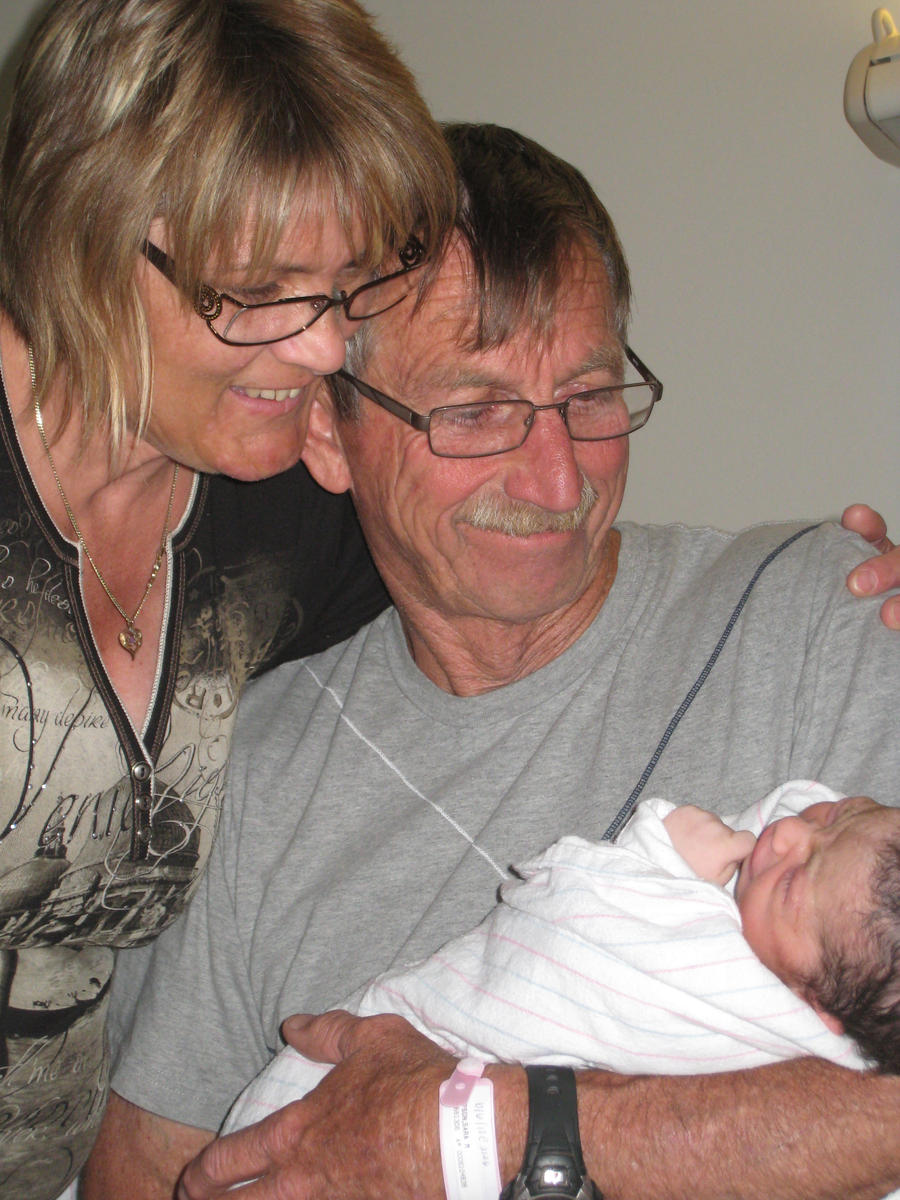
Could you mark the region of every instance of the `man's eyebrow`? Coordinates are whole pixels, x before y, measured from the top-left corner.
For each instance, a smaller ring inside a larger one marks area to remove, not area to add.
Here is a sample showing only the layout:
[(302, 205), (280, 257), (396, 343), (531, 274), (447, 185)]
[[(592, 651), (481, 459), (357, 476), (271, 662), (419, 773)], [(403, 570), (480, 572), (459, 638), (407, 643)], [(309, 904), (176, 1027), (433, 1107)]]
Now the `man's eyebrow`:
[(573, 379), (596, 371), (605, 370), (616, 372), (622, 372), (624, 363), (624, 356), (622, 348), (619, 344), (605, 344), (595, 348), (576, 370), (570, 375)]
[[(460, 391), (465, 388), (505, 388), (506, 384), (502, 371), (489, 371), (475, 364), (462, 364), (458, 362), (449, 362), (421, 380), (422, 390), (434, 389), (442, 391)], [(624, 352), (617, 342), (596, 347), (571, 371), (563, 382), (580, 378), (597, 371), (623, 372)]]
[[(505, 386), (502, 374), (482, 369), (475, 365), (450, 363), (427, 378), (428, 387), (451, 390), (492, 386)], [(622, 372), (624, 357), (622, 349), (618, 344), (604, 344), (593, 349), (581, 363), (568, 373), (566, 381), (573, 380), (600, 370), (615, 372)]]
[(495, 372), (491, 372), (473, 367), (467, 367), (454, 364), (448, 364), (427, 378), (428, 386), (442, 389), (453, 390), (465, 388), (474, 388), (500, 384), (500, 376)]

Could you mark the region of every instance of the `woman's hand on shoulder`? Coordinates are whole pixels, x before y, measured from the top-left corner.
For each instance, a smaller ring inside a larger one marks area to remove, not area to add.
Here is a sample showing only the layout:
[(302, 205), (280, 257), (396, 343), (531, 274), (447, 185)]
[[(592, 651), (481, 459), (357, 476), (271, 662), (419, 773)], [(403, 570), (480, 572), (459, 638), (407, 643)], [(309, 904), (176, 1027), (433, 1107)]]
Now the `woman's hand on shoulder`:
[[(848, 576), (847, 586), (854, 595), (864, 597), (879, 595), (900, 588), (900, 547), (894, 545), (887, 532), (886, 524), (881, 515), (867, 505), (855, 504), (845, 509), (842, 518), (842, 526), (859, 534), (880, 553), (856, 567)], [(900, 595), (887, 597), (881, 608), (881, 619), (888, 628), (900, 631)]]

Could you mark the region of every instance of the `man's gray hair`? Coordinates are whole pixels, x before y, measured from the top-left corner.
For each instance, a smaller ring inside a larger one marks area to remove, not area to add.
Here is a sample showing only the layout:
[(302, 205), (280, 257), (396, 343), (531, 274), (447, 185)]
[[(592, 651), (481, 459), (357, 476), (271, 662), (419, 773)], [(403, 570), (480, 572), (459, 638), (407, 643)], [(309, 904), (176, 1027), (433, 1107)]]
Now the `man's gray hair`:
[[(487, 124), (455, 123), (443, 127), (457, 170), (459, 201), (455, 230), (471, 260), (474, 279), (473, 315), (461, 331), (461, 347), (475, 352), (504, 345), (525, 328), (541, 341), (549, 336), (570, 282), (573, 257), (597, 254), (606, 271), (613, 300), (613, 324), (623, 344), (626, 338), (631, 296), (628, 266), (611, 218), (582, 173), (532, 140), (508, 128)], [(377, 319), (359, 332), (349, 343), (347, 363), (350, 373), (362, 376), (378, 335)], [(339, 415), (348, 420), (358, 415), (360, 400), (352, 386), (336, 378), (330, 384)], [(422, 280), (426, 295), (433, 271)]]

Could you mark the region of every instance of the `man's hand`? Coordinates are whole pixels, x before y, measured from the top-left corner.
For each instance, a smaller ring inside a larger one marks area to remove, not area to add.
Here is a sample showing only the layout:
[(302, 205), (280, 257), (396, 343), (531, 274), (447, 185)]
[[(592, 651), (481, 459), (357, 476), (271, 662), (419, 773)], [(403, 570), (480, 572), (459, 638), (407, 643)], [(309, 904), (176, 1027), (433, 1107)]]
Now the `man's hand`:
[[(900, 551), (887, 536), (886, 524), (881, 516), (867, 505), (858, 504), (847, 507), (842, 516), (842, 526), (859, 534), (877, 550), (880, 556), (868, 559), (853, 570), (848, 577), (847, 584), (853, 594), (859, 596), (874, 596), (892, 589), (900, 588)], [(881, 609), (881, 620), (891, 629), (900, 630), (900, 596), (892, 596), (885, 601)]]
[(750, 831), (734, 831), (714, 813), (693, 805), (683, 805), (676, 808), (664, 818), (664, 824), (677, 852), (701, 879), (723, 886), (729, 881), (736, 870), (753, 849), (756, 839)]
[(252, 1200), (384, 1200), (394, 1197), (441, 1200), (443, 1191), (438, 1135), (438, 1088), (452, 1073), (456, 1061), (398, 1017), (355, 1018), (344, 1012), (331, 1012), (315, 1018), (292, 1017), (285, 1023), (284, 1036), (303, 1054), (317, 1061), (338, 1064), (306, 1098), (289, 1105), (257, 1124), (213, 1142), (184, 1170), (177, 1194), (180, 1200), (208, 1200), (225, 1195), (231, 1185), (254, 1179), (258, 1181), (241, 1194)]

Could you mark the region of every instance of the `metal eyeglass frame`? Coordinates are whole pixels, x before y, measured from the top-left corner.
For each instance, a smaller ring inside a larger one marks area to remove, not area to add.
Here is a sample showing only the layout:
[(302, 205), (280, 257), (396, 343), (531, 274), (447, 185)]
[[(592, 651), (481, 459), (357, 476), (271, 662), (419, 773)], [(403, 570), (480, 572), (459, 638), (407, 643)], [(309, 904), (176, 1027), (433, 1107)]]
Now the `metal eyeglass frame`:
[[(425, 262), (425, 251), (418, 239), (412, 236), (397, 255), (403, 264), (401, 269), (365, 283), (348, 294), (342, 290), (335, 296), (320, 294), (286, 297), (254, 304), (247, 304), (204, 283), (199, 283), (193, 305), (195, 311), (206, 323), (211, 333), (222, 343), (233, 346), (265, 345), (284, 340), (306, 331), (332, 308), (343, 308), (347, 321), (362, 321), (387, 311), (401, 302), (405, 295), (375, 313), (360, 317), (351, 315), (349, 309), (354, 300), (362, 294), (421, 267)], [(235, 341), (219, 333), (212, 324), (222, 313), (223, 301), (227, 301), (237, 308), (236, 318), (243, 311), (277, 307), (300, 302), (313, 304), (318, 308), (312, 319), (297, 329), (277, 337), (254, 341)], [(176, 286), (176, 267), (173, 259), (148, 239), (141, 246), (141, 253), (169, 282)]]
[[(575, 393), (560, 401), (539, 406), (522, 398), (512, 402), (530, 404), (531, 416), (524, 426), (524, 432), (520, 442), (502, 450), (492, 450), (477, 454), (451, 455), (435, 451), (431, 439), (430, 427), (433, 416), (437, 413), (451, 410), (456, 407), (477, 407), (478, 403), (460, 406), (448, 405), (438, 406), (426, 414), (419, 413), (341, 368), (335, 374), (350, 384), (365, 397), (418, 431), (426, 433), (431, 451), (435, 456), (453, 458), (473, 458), (488, 457), (518, 449), (526, 440), (534, 423), (534, 416), (539, 411), (555, 409), (559, 411), (568, 431), (568, 406), (572, 400), (577, 400), (582, 393)], [(646, 366), (627, 344), (624, 348), (626, 356), (651, 390), (651, 400), (644, 418), (639, 424), (625, 432), (590, 438), (576, 437), (569, 431), (573, 441), (591, 442), (613, 440), (627, 436), (646, 425), (655, 406), (662, 397), (663, 384)], [(616, 386), (607, 388), (595, 388), (588, 391), (619, 390)]]

